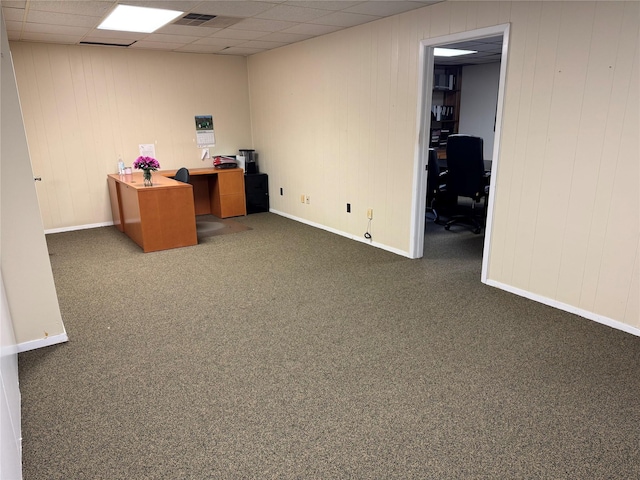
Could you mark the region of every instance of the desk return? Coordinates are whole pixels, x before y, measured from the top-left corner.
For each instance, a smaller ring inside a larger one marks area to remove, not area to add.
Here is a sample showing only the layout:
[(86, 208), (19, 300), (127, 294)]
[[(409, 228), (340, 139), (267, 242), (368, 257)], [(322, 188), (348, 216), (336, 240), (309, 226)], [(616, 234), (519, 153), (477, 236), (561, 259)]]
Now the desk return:
[(114, 225), (138, 244), (145, 253), (197, 244), (195, 215), (212, 214), (221, 218), (246, 215), (243, 171), (239, 169), (217, 170), (213, 168), (190, 169), (190, 185), (170, 179), (177, 171), (165, 170), (155, 172), (153, 176), (153, 187), (144, 187), (142, 173), (137, 172), (130, 175), (111, 174), (107, 176)]

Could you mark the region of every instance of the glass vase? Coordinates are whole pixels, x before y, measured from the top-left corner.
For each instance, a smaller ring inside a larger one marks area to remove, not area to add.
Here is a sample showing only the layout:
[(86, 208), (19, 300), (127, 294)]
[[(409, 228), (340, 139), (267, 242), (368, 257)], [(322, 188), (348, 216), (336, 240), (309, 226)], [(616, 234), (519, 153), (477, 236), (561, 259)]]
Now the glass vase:
[(143, 172), (144, 185), (147, 186), (151, 186), (153, 185), (152, 180), (152, 170), (146, 169), (144, 169)]

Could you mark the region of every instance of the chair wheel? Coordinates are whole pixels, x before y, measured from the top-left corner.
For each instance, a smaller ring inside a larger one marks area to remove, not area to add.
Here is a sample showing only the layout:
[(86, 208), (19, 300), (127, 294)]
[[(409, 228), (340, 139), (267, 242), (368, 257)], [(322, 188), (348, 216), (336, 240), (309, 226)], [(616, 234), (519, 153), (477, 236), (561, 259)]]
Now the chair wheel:
[(481, 229), (479, 228), (477, 228), (472, 231), (474, 232), (472, 233), (477, 234), (481, 233)]
[(450, 230), (450, 225), (445, 225), (445, 230)]

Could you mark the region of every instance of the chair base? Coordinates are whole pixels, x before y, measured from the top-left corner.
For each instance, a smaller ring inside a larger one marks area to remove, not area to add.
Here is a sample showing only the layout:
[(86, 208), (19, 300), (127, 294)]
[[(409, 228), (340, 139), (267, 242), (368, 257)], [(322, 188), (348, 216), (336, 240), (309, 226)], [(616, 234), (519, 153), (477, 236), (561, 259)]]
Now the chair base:
[(480, 234), (482, 230), (482, 226), (474, 218), (467, 216), (462, 215), (458, 215), (451, 218), (445, 225), (445, 229), (449, 230), (452, 225), (464, 223), (468, 226), (472, 227), (472, 232), (475, 234)]
[(431, 209), (427, 209), (427, 215), (432, 215), (432, 219), (430, 216), (426, 216), (426, 220), (434, 223), (438, 225), (445, 225), (446, 221), (442, 220), (438, 212), (435, 208), (429, 208)]
[[(466, 224), (466, 226), (470, 227), (474, 234), (480, 234), (485, 225), (485, 221), (487, 214), (487, 209), (486, 196), (478, 200), (474, 200), (466, 206), (462, 207), (458, 204), (458, 214), (452, 215), (444, 224), (446, 230), (450, 230), (450, 226), (457, 224)], [(482, 206), (482, 212), (480, 213), (478, 207)]]

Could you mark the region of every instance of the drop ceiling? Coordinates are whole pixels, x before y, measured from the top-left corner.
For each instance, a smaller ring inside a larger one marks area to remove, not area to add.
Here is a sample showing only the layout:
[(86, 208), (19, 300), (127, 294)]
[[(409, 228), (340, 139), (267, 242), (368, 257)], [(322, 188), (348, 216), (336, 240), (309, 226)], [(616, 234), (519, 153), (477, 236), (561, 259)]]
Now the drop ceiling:
[[(437, 3), (443, 0), (384, 1), (380, 0), (252, 0), (201, 1), (191, 0), (68, 0), (64, 1), (38, 0), (2, 0), (2, 10), (9, 40), (77, 45), (81, 44), (116, 45), (134, 49), (151, 49), (167, 51), (241, 55), (250, 55), (308, 39)], [(177, 20), (150, 34), (100, 30), (96, 28), (118, 3), (129, 5), (166, 8), (185, 12)]]
[(472, 50), (478, 53), (456, 57), (435, 57), (434, 63), (440, 65), (472, 65), (499, 62), (501, 58), (503, 39), (502, 35), (454, 43), (439, 45), (441, 47), (464, 50)]

